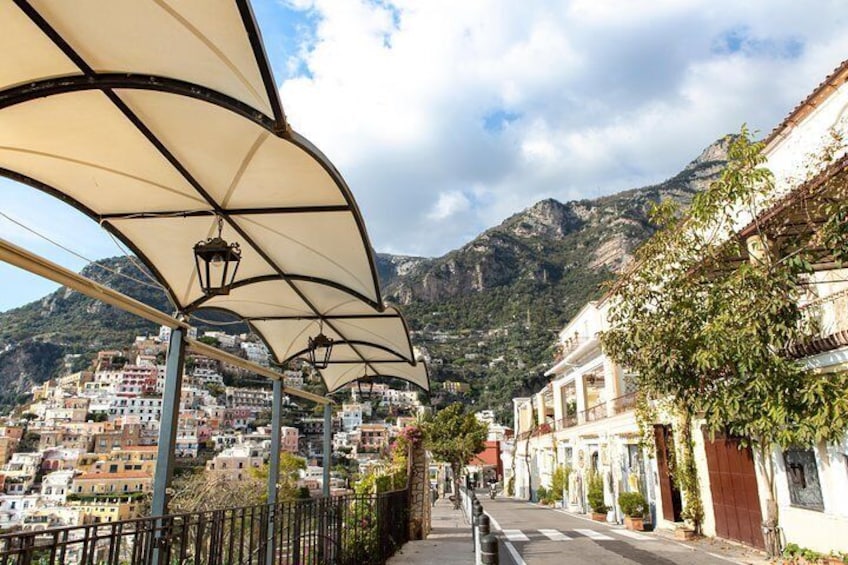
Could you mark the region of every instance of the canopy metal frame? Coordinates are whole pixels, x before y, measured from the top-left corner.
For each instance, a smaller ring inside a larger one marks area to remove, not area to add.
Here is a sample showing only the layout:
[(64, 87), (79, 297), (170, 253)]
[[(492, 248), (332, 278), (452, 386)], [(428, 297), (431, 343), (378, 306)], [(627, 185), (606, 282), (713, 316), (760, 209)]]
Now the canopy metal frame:
[[(235, 0), (247, 36), (249, 40), (273, 115), (269, 115), (240, 100), (204, 85), (165, 76), (140, 73), (97, 72), (28, 0), (13, 0), (15, 4), (29, 19), (76, 67), (81, 74), (47, 78), (13, 86), (0, 91), (0, 110), (40, 99), (83, 91), (100, 91), (209, 206), (209, 210), (192, 210), (131, 214), (99, 214), (60, 189), (14, 170), (0, 167), (0, 175), (30, 186), (58, 198), (96, 221), (137, 256), (161, 285), (178, 313), (188, 315), (201, 308), (213, 297), (204, 296), (184, 305), (151, 259), (112, 222), (130, 216), (134, 219), (158, 218), (164, 216), (218, 216), (277, 273), (239, 281), (236, 287), (272, 279), (283, 281), (313, 313), (313, 319), (322, 321), (343, 339), (368, 368), (371, 360), (358, 347), (366, 346), (384, 349), (380, 344), (345, 338), (344, 332), (332, 322), (348, 317), (330, 315), (320, 310), (296, 283), (307, 282), (326, 286), (346, 293), (374, 309), (376, 319), (386, 310), (379, 298), (379, 284), (374, 255), (361, 214), (347, 184), (329, 160), (313, 144), (289, 128), (268, 62), (254, 14), (247, 0)], [(332, 179), (346, 203), (341, 205), (240, 209), (222, 207), (197, 178), (116, 92), (124, 90), (153, 91), (193, 99), (222, 108), (293, 144), (311, 157)], [(286, 271), (269, 256), (231, 216), (296, 213), (347, 212), (351, 214), (358, 230), (369, 265), (373, 285), (377, 292), (377, 300), (335, 281)], [(281, 364), (302, 355), (304, 351), (280, 360), (265, 335), (248, 319), (235, 312), (268, 347), (275, 362)], [(406, 361), (414, 365), (416, 360), (410, 356)], [(407, 332), (406, 321), (398, 314)]]

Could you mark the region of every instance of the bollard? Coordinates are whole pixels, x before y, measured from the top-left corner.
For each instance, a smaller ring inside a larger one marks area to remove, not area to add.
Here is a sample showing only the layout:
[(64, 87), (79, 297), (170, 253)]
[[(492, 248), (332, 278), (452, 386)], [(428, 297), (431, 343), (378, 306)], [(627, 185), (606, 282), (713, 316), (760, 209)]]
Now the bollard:
[(497, 537), (492, 534), (488, 534), (483, 537), (481, 541), (481, 561), (483, 565), (498, 565), (499, 561), (499, 556), (498, 554), (499, 550)]
[(489, 516), (483, 513), (478, 516), (477, 523), (477, 543), (475, 549), (476, 556), (475, 563), (478, 565), (482, 564), (482, 539), (490, 533), (490, 520)]
[(477, 534), (477, 528), (479, 516), (482, 514), (482, 506), (479, 501), (475, 500), (472, 506), (472, 520), (471, 518), (472, 533), (473, 551), (476, 556), (478, 543)]
[(490, 534), (490, 520), (489, 516), (485, 514), (481, 514), (478, 520), (478, 531), (481, 538), (486, 535)]

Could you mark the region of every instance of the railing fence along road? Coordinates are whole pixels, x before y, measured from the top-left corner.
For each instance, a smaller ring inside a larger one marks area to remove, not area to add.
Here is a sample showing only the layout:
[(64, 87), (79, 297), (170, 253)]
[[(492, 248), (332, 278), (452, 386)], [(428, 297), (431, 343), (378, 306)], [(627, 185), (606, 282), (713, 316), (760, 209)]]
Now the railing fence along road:
[(351, 495), (209, 511), (42, 530), (0, 534), (0, 565), (252, 565), (332, 565), (383, 564), (408, 538), (409, 504), (408, 489), (375, 495)]

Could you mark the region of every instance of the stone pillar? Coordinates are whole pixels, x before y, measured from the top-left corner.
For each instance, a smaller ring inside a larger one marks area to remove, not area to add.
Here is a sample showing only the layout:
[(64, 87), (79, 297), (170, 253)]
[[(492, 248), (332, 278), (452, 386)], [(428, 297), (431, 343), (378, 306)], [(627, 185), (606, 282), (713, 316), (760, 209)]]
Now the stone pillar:
[(745, 242), (751, 264), (755, 265), (760, 264), (766, 264), (776, 259), (778, 250), (774, 241), (763, 235), (752, 235), (747, 238)]
[(422, 442), (410, 446), (408, 479), (409, 491), (409, 540), (418, 540), (426, 538), (431, 529), (431, 510), (432, 500), (431, 496), (427, 455)]
[(605, 383), (605, 391), (607, 399), (606, 405), (607, 417), (611, 417), (615, 415), (616, 411), (615, 403), (617, 398), (623, 394), (623, 384), (621, 380), (620, 372), (614, 362), (606, 356), (603, 362), (603, 367)]

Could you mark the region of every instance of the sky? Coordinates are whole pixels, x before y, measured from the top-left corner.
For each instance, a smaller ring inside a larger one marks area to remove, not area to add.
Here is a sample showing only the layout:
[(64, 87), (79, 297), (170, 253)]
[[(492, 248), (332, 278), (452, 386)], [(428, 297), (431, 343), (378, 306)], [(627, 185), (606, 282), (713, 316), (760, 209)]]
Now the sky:
[[(337, 166), (353, 191), (376, 251), (436, 257), (464, 244), (489, 227), (544, 198), (567, 200), (595, 197), (657, 182), (674, 175), (713, 141), (745, 124), (765, 136), (848, 55), (848, 10), (844, 1), (725, 0), (252, 0), (290, 126), (317, 145)], [(89, 260), (124, 253), (95, 223), (52, 198), (10, 181), (0, 180), (0, 236), (77, 271)], [(0, 263), (0, 312), (38, 299), (56, 287), (49, 282)], [(24, 229), (16, 221), (85, 257), (78, 257)]]

